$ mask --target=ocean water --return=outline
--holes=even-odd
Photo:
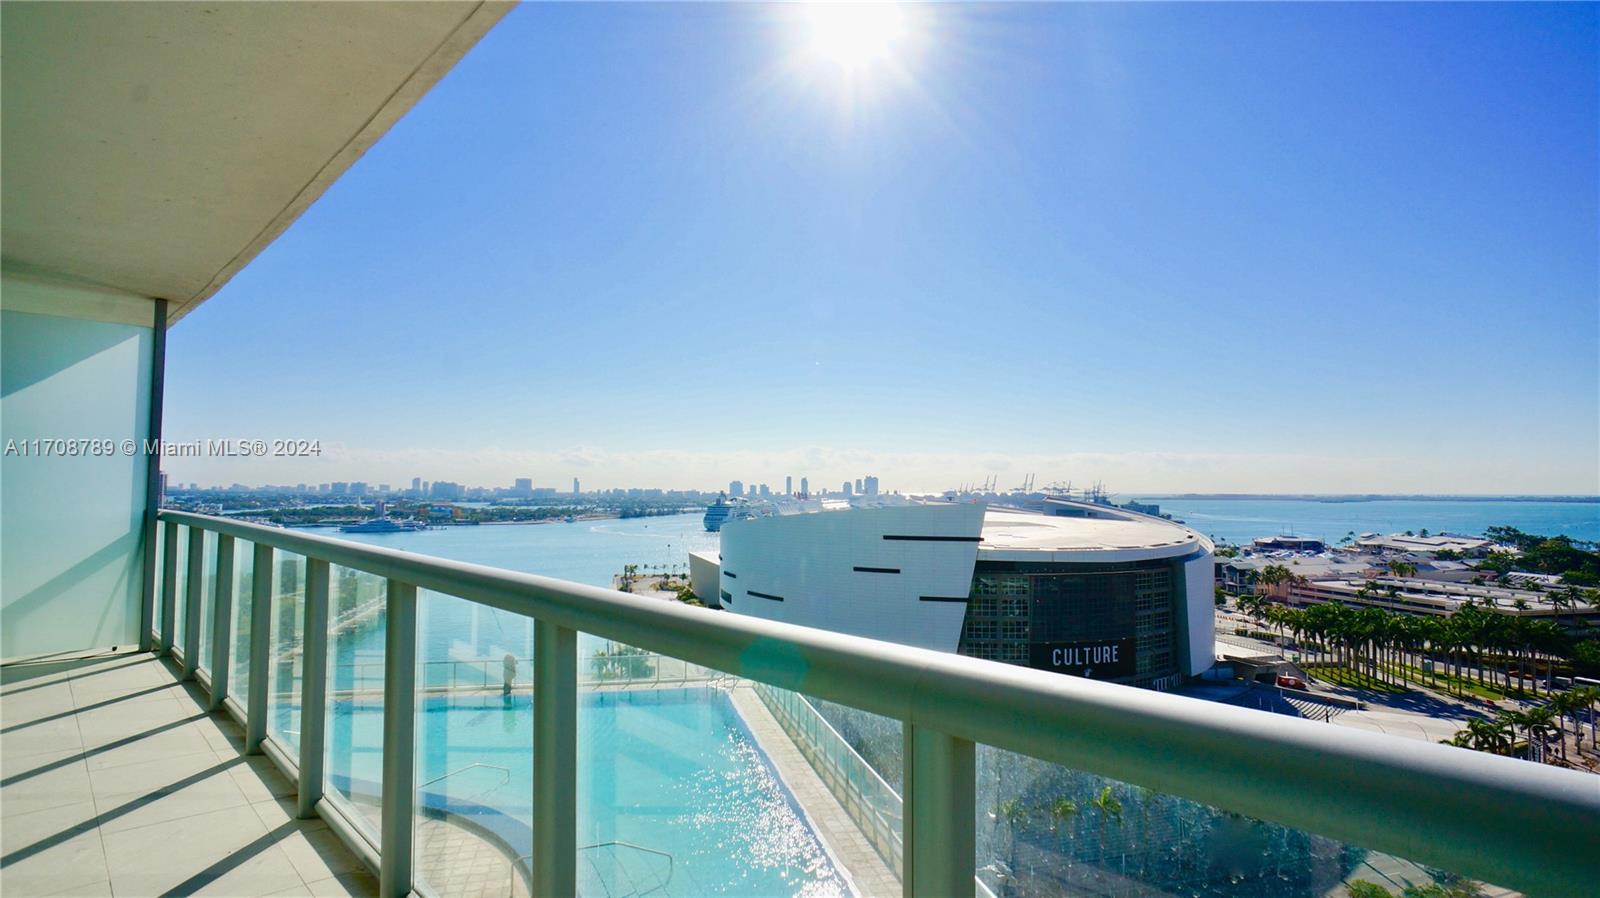
[[[703,513],[666,516],[543,524],[482,525],[388,534],[343,533],[332,529],[317,529],[310,532],[422,554],[565,579],[596,586],[609,586],[624,564],[687,566],[688,552],[717,548],[717,534],[705,532],[702,525]]]
[[[1286,534],[1317,538],[1334,543],[1351,531],[1387,533],[1422,530],[1478,535],[1491,526],[1508,525],[1536,535],[1566,535],[1580,540],[1600,541],[1600,502],[1387,499],[1344,501],[1297,499],[1227,499],[1150,496],[1140,500],[1159,504],[1163,512],[1214,538],[1238,544],[1262,536]]]

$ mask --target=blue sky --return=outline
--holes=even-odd
[[[319,438],[322,459],[273,462],[173,461],[173,477],[211,482],[443,479],[695,487],[805,475],[820,484],[877,472],[887,488],[936,489],[982,478],[1105,481],[1117,491],[1600,493],[1600,8],[1593,5],[1003,5],[912,7],[884,56],[849,72],[815,57],[803,11],[768,5],[521,5],[272,246],[169,336],[167,437]]]

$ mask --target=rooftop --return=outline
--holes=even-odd
[[[980,558],[993,559],[1024,552],[1029,560],[1051,560],[1054,553],[1062,553],[1060,560],[1082,561],[1083,552],[1115,553],[1115,560],[1136,560],[1142,558],[1172,556],[1176,549],[1192,550],[1211,546],[1201,535],[1182,525],[1149,516],[1111,511],[1095,517],[1073,517],[1044,515],[990,508],[984,518]]]

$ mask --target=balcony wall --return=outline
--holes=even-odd
[[[142,452],[125,453],[123,441],[141,443],[148,435],[154,337],[152,302],[7,276],[0,284],[6,302],[0,327],[0,442],[5,448],[0,474],[0,658],[133,643],[137,640],[143,572],[142,520],[146,510],[146,459]],[[53,445],[48,456],[38,456],[32,440],[107,439],[110,454],[74,453]]]

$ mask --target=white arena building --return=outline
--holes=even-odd
[[[937,503],[845,508],[732,520],[721,529],[721,554],[701,553],[691,559],[695,590],[707,603],[737,613],[1126,684],[1165,688],[1208,669],[1214,661],[1213,546],[1203,535],[1171,521],[1100,505],[1050,500],[1044,514],[975,505]]]

